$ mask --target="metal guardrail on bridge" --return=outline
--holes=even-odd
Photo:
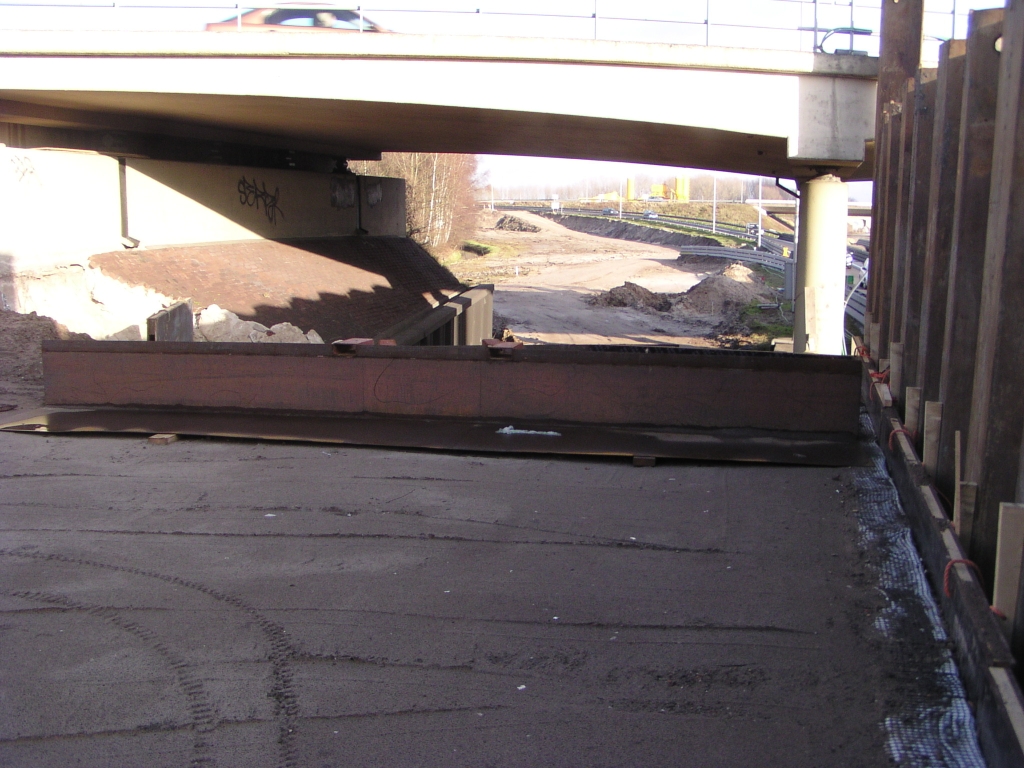
[[[693,0],[671,3],[634,0],[627,13],[590,0],[562,3],[546,12],[531,12],[508,0],[428,0],[398,0],[364,4],[325,1],[310,4],[318,10],[341,9],[355,11],[392,32],[410,34],[491,36],[560,39],[584,39],[836,53],[878,55],[881,0]],[[190,31],[253,10],[286,5],[280,0],[271,0],[262,5],[216,0],[6,0],[0,3],[0,30],[74,30]],[[966,27],[967,10],[953,2],[952,12],[944,0],[926,0],[925,60],[937,60],[938,43]],[[289,8],[303,7],[301,2],[289,2]],[[365,28],[361,22],[354,31]]]

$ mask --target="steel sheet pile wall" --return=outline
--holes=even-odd
[[[965,675],[977,693],[983,741],[988,738],[990,763],[1021,765],[1024,722],[1020,692],[1012,676],[998,676],[1024,658],[1023,526],[1024,478],[1021,447],[1024,436],[1024,98],[1024,1],[1011,0],[1006,8],[972,12],[967,39],[943,43],[938,70],[919,69],[922,1],[884,0],[883,41],[876,142],[875,200],[865,346],[873,381],[869,389],[873,411],[906,506],[921,508],[920,542],[937,587],[958,621],[1000,628],[994,636],[966,651]],[[1000,726],[984,718],[985,705],[1003,696]],[[971,589],[982,609],[970,615]],[[1012,657],[998,649],[1008,638]]]

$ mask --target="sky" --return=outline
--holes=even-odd
[[[851,27],[878,32],[880,0],[612,0],[372,0],[361,4],[330,0],[305,1],[361,10],[375,22],[397,33],[493,35],[565,38],[591,38],[685,44],[812,50],[816,25],[819,43],[827,30]],[[207,22],[234,18],[238,4],[223,0],[0,0],[0,29],[114,29],[201,30]],[[528,183],[559,185],[581,180],[644,175],[667,178],[686,173],[684,169],[577,160],[481,156],[479,165],[494,186],[513,186]],[[968,13],[971,9],[1001,7],[1001,0],[925,0],[925,43],[922,57],[933,66],[941,40],[966,34]],[[877,56],[877,35],[855,35],[852,40],[854,50]],[[821,44],[826,52],[850,47],[850,35],[835,33]],[[850,184],[852,200],[870,200],[870,183]],[[285,4],[279,0],[264,0],[268,5]]]

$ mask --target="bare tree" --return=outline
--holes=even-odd
[[[360,174],[403,178],[406,182],[408,235],[433,251],[444,251],[454,243],[459,243],[471,231],[475,189],[474,183],[477,167],[475,155],[431,153],[385,153],[380,161],[360,161],[349,164],[353,171]]]

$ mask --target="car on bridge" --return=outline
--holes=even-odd
[[[250,32],[304,31],[317,32],[389,32],[357,11],[337,8],[327,5],[303,4],[292,7],[282,6],[271,8],[259,8],[248,11],[225,21],[206,24],[205,31]]]
[[[616,209],[610,208],[604,208],[602,211],[602,215],[616,215],[617,213]]]
[[[653,220],[658,218],[658,214],[651,210],[645,210],[642,215],[643,219]]]

